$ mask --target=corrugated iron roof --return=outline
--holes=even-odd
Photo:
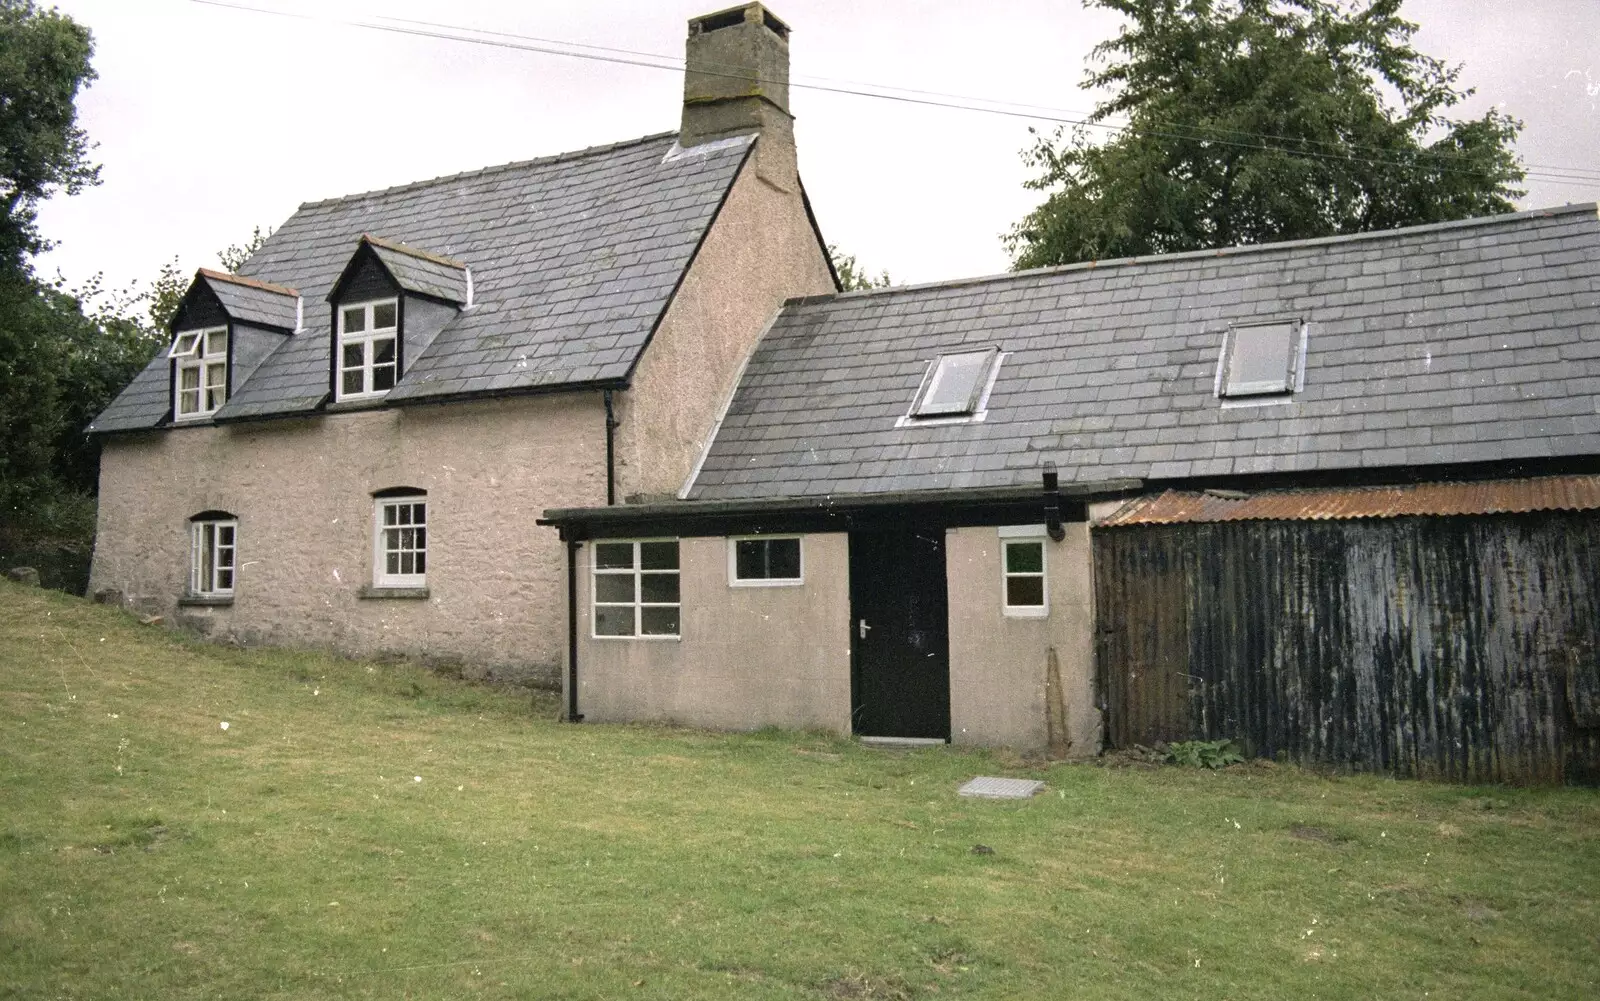
[[[1182,492],[1173,490],[1134,500],[1097,525],[1103,527],[1255,520],[1331,520],[1429,515],[1434,516],[1502,514],[1554,510],[1578,511],[1600,509],[1600,475],[1581,475],[1455,483],[1433,483],[1395,486],[1266,491],[1248,495],[1231,491]]]

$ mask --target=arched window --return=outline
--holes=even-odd
[[[237,560],[237,518],[229,512],[217,510],[207,510],[190,517],[191,547],[191,559],[188,591],[194,597],[223,598],[231,597],[234,591]]]
[[[421,588],[426,586],[428,515],[426,491],[409,487],[396,487],[374,492],[374,567],[373,586],[380,588]]]

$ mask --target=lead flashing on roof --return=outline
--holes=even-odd
[[[665,165],[702,157],[726,149],[731,149],[754,142],[756,133],[748,133],[714,140],[689,147],[682,147],[676,139],[663,156],[661,163]]]

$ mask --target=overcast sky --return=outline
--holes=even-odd
[[[623,0],[561,4],[507,0],[228,0],[310,16],[292,19],[177,0],[57,0],[60,7],[95,33],[97,81],[79,99],[80,121],[97,146],[104,184],[75,197],[57,196],[40,211],[42,231],[60,247],[39,260],[40,273],[63,272],[74,284],[101,270],[114,288],[149,279],[175,254],[186,269],[216,265],[215,251],[286,219],[300,203],[676,129],[682,82],[679,72],[373,30],[339,22],[398,17],[681,58],[687,18],[726,6],[722,0]],[[903,283],[999,272],[1008,265],[1000,237],[1041,198],[1021,185],[1030,174],[1018,154],[1030,144],[1028,119],[796,88],[792,95],[802,175],[826,239]],[[1078,89],[1090,47],[1116,32],[1117,18],[1067,0],[967,3],[775,0],[771,8],[790,24],[793,79],[914,89],[1077,112],[1091,109],[1095,97]],[[1466,65],[1461,82],[1478,90],[1463,115],[1498,105],[1527,123],[1518,149],[1534,174],[1561,167],[1600,176],[1600,0],[1410,0],[1405,12],[1422,26],[1416,43],[1423,52]],[[1534,177],[1524,208],[1600,199],[1600,180],[1568,185]]]

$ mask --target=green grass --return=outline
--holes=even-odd
[[[1252,765],[1219,771],[1030,765],[1010,756],[955,751],[873,752],[818,734],[723,735],[664,728],[558,724],[556,704],[449,681],[406,665],[370,664],[299,652],[235,650],[192,641],[74,598],[0,585],[0,997],[745,998],[1585,998],[1600,995],[1600,796],[1594,790],[1466,788]],[[960,801],[953,790],[976,773],[1043,777],[1049,792],[1024,804]]]

